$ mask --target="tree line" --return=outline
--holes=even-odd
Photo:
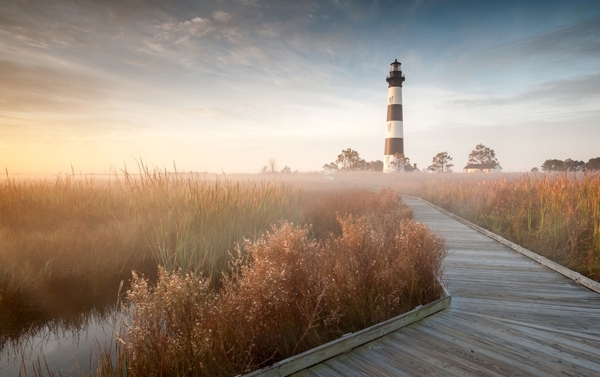
[[[286,165],[280,170],[279,171],[279,166],[276,159],[272,158],[268,160],[268,164],[262,167],[259,171],[260,174],[267,174],[265,173],[278,174],[276,173],[287,174],[296,173],[299,171],[295,170],[293,173],[290,167]]]
[[[361,158],[357,151],[348,148],[340,153],[335,161],[322,166],[325,173],[332,173],[340,171],[383,171],[384,167],[384,163],[380,160],[368,162]],[[468,164],[495,165],[499,163],[495,155],[495,151],[482,144],[477,144],[474,150],[472,150],[468,157]],[[447,173],[452,172],[452,167],[454,166],[451,162],[453,158],[449,155],[447,151],[443,151],[436,154],[432,159],[432,164],[427,167],[428,171],[440,173]],[[398,153],[394,155],[390,164],[393,170],[408,172],[417,170],[416,164],[412,165],[409,157]]]
[[[323,172],[328,173],[332,173],[340,171],[383,171],[385,165],[381,160],[367,161],[359,156],[360,153],[348,147],[346,150],[342,150],[335,161],[323,165]],[[546,160],[541,166],[541,170],[545,172],[566,172],[589,171],[600,171],[600,157],[589,159],[587,163],[569,158],[565,160],[553,159]],[[499,163],[494,150],[480,143],[476,145],[475,149],[471,151],[468,157],[468,164],[494,166]],[[427,167],[428,171],[439,173],[451,173],[453,165],[451,162],[453,159],[446,150],[436,154],[432,159],[432,164]],[[390,164],[393,169],[399,171],[410,172],[416,170],[416,164],[412,165],[409,157],[399,154],[395,154]],[[259,172],[262,173],[277,173],[288,174],[292,173],[291,168],[286,165],[280,171],[276,160],[272,158]],[[539,171],[538,167],[534,167],[531,171]]]
[[[358,152],[349,148],[345,150],[342,150],[335,161],[327,164],[323,165],[324,172],[331,173],[341,171],[383,171],[384,164],[381,160],[377,160],[368,162],[360,157]]]
[[[565,160],[553,159],[548,159],[541,165],[541,169],[545,172],[560,172],[583,171],[600,171],[600,157],[599,157],[589,159],[587,163],[569,158]],[[532,171],[537,171],[537,168],[533,168]]]

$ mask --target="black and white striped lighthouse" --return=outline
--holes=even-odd
[[[385,147],[384,156],[384,173],[398,171],[392,163],[394,160],[394,155],[398,153],[404,156],[403,129],[402,91],[402,84],[406,80],[401,70],[401,63],[396,60],[391,65],[389,74],[386,79],[388,83],[388,102]]]

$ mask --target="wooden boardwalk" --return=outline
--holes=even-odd
[[[298,372],[293,376],[326,377],[355,376],[600,376],[600,295],[487,237],[418,200],[404,199],[414,211],[416,220],[424,223],[446,238],[450,253],[444,263],[452,301],[450,308],[340,355]]]

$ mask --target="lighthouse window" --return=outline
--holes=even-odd
[[[389,104],[392,104],[393,102],[393,96],[390,96],[389,99]]]
[[[388,123],[388,128],[387,126],[388,130],[386,131],[391,132],[391,123]]]

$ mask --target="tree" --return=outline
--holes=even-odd
[[[323,165],[324,173],[329,174],[337,172],[339,169],[337,164],[333,162],[331,162],[331,163]]]
[[[600,157],[595,157],[597,158],[592,158],[586,163],[584,167],[586,170],[593,171],[600,171]]]
[[[573,160],[570,158],[568,158],[564,161],[563,166],[564,170],[567,171],[573,172],[574,171],[581,171],[583,168],[585,164],[583,161]]]
[[[453,158],[446,152],[440,152],[432,158],[432,164],[426,169],[433,172],[443,173],[446,172],[451,172],[450,168],[454,166],[453,164],[449,163]]]
[[[564,163],[562,160],[552,159],[548,159],[550,160],[546,160],[541,166],[541,168],[544,172],[548,172],[563,171],[564,169]]]
[[[343,152],[337,156],[337,161],[324,165],[323,168],[325,172],[330,173],[338,171],[348,171],[365,170],[367,165],[366,161],[360,157],[358,152],[349,148],[341,151]]]
[[[400,153],[396,153],[395,155],[394,153],[393,159],[390,163],[391,167],[392,167],[398,172],[405,171],[411,171],[413,170],[411,165],[410,164],[410,158],[407,157]]]
[[[573,172],[586,170],[591,171],[596,171],[600,170],[600,157],[590,159],[587,163],[569,158],[563,161],[558,159],[548,159],[541,165],[541,169],[545,172]]]
[[[484,145],[480,143],[481,144],[477,144],[474,150],[472,150],[468,157],[468,163],[471,164],[494,165],[500,164],[496,158],[494,150],[489,148]]]
[[[381,172],[383,171],[384,165],[383,161],[379,160],[375,160],[375,161],[368,162],[366,165],[366,170],[376,171]]]
[[[337,156],[336,163],[341,166],[340,170],[364,170],[366,163],[366,161],[360,157],[358,152],[349,148],[341,151],[343,152]]]
[[[292,172],[290,167],[286,165],[281,171],[282,174],[291,174]]]
[[[268,160],[268,167],[271,173],[276,173],[278,168],[278,167],[276,159],[272,158]]]

